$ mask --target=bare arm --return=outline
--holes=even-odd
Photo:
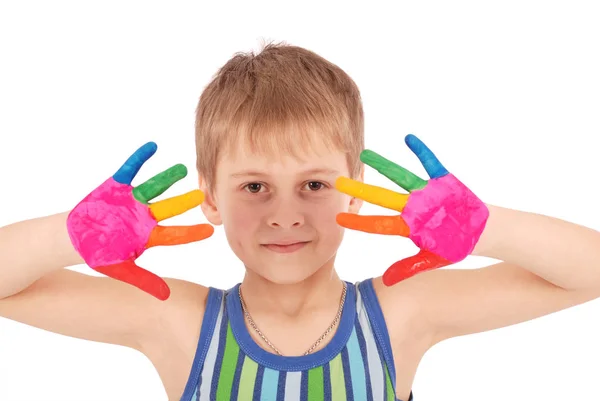
[[[66,267],[84,263],[72,246],[67,233],[66,220],[68,212],[31,219],[16,223],[0,228],[0,299],[16,294],[29,286],[34,282],[47,274],[58,271]]]
[[[600,233],[590,228],[548,216],[489,205],[490,215],[487,227],[474,250],[473,255],[494,258],[521,267],[534,274],[561,288],[572,291],[596,291],[600,294]]]
[[[179,280],[165,279],[172,288],[172,294],[168,301],[160,301],[132,286],[111,278],[93,276],[72,271],[64,268],[83,262],[70,243],[66,228],[66,213],[53,215],[24,221],[0,228],[0,316],[53,332],[84,339],[126,346],[140,350],[150,344],[155,344],[162,339],[178,335],[177,322],[201,322],[207,291],[205,287]]]
[[[600,233],[585,227],[547,216],[490,206],[490,219],[487,227],[473,254],[498,259],[504,261],[485,268],[470,270],[445,269],[422,273],[392,287],[384,288],[390,305],[411,298],[412,304],[418,311],[414,315],[424,317],[419,328],[431,334],[431,344],[453,337],[500,328],[529,320],[589,301],[600,297]]]

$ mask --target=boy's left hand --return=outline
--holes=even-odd
[[[418,254],[399,261],[390,266],[383,275],[383,284],[390,286],[421,272],[446,266],[461,261],[471,254],[483,231],[489,215],[488,208],[478,197],[453,175],[447,171],[428,147],[414,135],[408,135],[405,139],[406,144],[418,157],[431,179],[426,181],[396,164],[369,150],[364,150],[361,154],[361,161],[375,169],[410,193],[403,194],[343,177],[339,177],[336,182],[336,189],[349,195],[403,213],[396,216],[361,216],[349,213],[341,213],[336,217],[339,225],[348,228],[373,233],[389,235],[401,235],[409,238],[421,249]]]

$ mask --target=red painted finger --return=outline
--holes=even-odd
[[[166,282],[160,277],[138,266],[133,261],[129,260],[119,263],[106,266],[94,267],[95,270],[109,277],[132,285],[153,296],[160,300],[166,300],[170,294],[170,290]]]
[[[146,248],[157,246],[163,246],[184,244],[202,240],[211,236],[214,232],[213,226],[209,224],[197,224],[199,225],[185,226],[156,226],[152,231],[146,245]]]
[[[452,262],[440,256],[425,250],[421,250],[418,254],[399,261],[390,266],[383,275],[383,283],[387,286],[391,286],[401,281],[420,273],[450,265]]]
[[[337,215],[336,220],[338,224],[344,227],[365,232],[388,235],[398,235],[406,237],[410,234],[410,230],[403,218],[399,215],[393,216],[363,216],[350,213],[341,213]]]

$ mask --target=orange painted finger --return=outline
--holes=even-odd
[[[200,225],[186,226],[156,226],[151,233],[146,248],[157,246],[163,246],[184,244],[202,240],[211,236],[214,232],[213,226],[209,224],[198,224]]]
[[[132,285],[153,296],[160,300],[165,300],[169,298],[170,294],[170,289],[164,280],[160,277],[136,265],[134,261],[128,260],[128,261],[106,266],[94,267],[95,270],[109,277]]]
[[[422,249],[418,254],[415,255],[402,260],[395,263],[387,269],[383,276],[383,283],[387,286],[391,286],[401,281],[423,272],[439,268],[450,265],[452,263],[444,258],[431,252]]]
[[[394,210],[401,212],[405,206],[409,198],[409,194],[402,194],[380,187],[367,184],[345,177],[339,177],[336,181],[335,185],[336,189],[353,197],[361,199],[370,203],[385,207]]]
[[[410,234],[410,229],[404,220],[400,215],[394,216],[365,216],[349,213],[339,213],[336,218],[338,224],[344,227],[365,232],[386,235],[398,235],[406,237]]]
[[[204,193],[199,190],[194,190],[187,193],[150,204],[150,209],[154,217],[158,222],[181,214],[201,204],[204,200]]]

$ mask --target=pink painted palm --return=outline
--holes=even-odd
[[[408,146],[418,157],[431,179],[427,181],[372,151],[366,150],[361,153],[361,161],[375,169],[410,193],[405,194],[366,184],[343,177],[337,178],[336,187],[339,191],[361,199],[402,213],[395,216],[362,216],[346,213],[338,214],[337,221],[341,226],[366,232],[388,235],[398,235],[410,238],[420,249],[417,254],[395,263],[386,270],[382,281],[389,286],[421,272],[446,266],[461,261],[471,254],[485,227],[489,213],[487,206],[468,188],[453,175],[446,170],[430,149],[414,135],[408,135],[405,141]]]
[[[174,166],[136,187],[132,187],[131,183],[143,164],[156,152],[157,147],[155,143],[149,142],[137,150],[116,173],[84,198],[69,214],[67,224],[69,235],[75,248],[90,267],[105,275],[132,285],[161,300],[166,300],[170,294],[170,289],[162,278],[138,266],[135,261],[146,249],[154,246],[183,244],[204,239],[212,235],[213,227],[207,223],[190,226],[161,226],[157,222],[178,215],[200,204],[205,197],[201,191],[195,190],[179,196],[154,203],[148,202],[164,192],[176,182],[186,176],[188,170],[181,164]]]

